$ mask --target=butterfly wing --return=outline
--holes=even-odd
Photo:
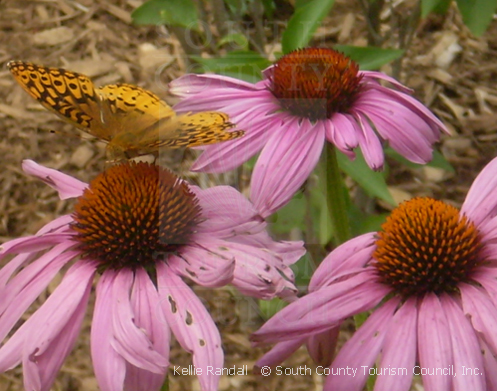
[[[7,66],[17,82],[35,99],[46,108],[54,113],[67,122],[90,134],[101,139],[109,141],[112,136],[112,131],[101,122],[101,99],[92,82],[87,76],[60,68],[50,68],[23,61],[10,61]]]
[[[102,122],[108,126],[116,129],[116,133],[127,132],[141,132],[149,128],[161,120],[167,120],[176,114],[169,105],[151,92],[134,85],[124,84],[116,84],[114,85],[108,85],[98,88],[96,92],[101,96],[102,103],[101,108],[101,114]]]
[[[161,118],[149,127],[141,131],[133,132],[124,132],[117,135],[108,145],[108,149],[110,157],[115,157],[121,155],[123,151],[127,152],[128,156],[136,156],[146,154],[155,153],[162,147],[175,149],[176,148],[201,146],[234,139],[244,135],[244,131],[240,130],[230,132],[226,131],[236,126],[229,121],[229,116],[224,113],[218,112],[200,112],[194,114],[190,113],[178,116],[172,116],[168,118]]]

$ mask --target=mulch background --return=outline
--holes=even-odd
[[[457,206],[461,204],[471,183],[478,173],[497,153],[497,92],[495,82],[497,75],[497,21],[493,23],[482,38],[474,38],[462,24],[458,13],[453,9],[445,16],[431,16],[420,26],[404,61],[400,80],[415,90],[416,97],[427,105],[445,122],[452,132],[452,137],[444,137],[438,147],[456,170],[455,174],[431,168],[409,169],[392,162],[389,182],[393,194],[399,200],[419,195],[428,195],[446,200]],[[166,83],[188,71],[179,42],[162,27],[133,26],[130,14],[142,2],[137,0],[119,1],[90,0],[70,1],[57,0],[33,1],[1,0],[0,5],[0,65],[16,59],[77,71],[90,76],[97,85],[125,82],[142,86],[156,93],[172,104],[176,101],[168,95]],[[28,158],[50,167],[61,170],[84,181],[89,181],[105,167],[105,145],[94,140],[82,140],[72,126],[61,121],[44,109],[19,87],[6,68],[1,67],[0,75],[0,242],[33,233],[55,217],[71,212],[72,202],[60,202],[54,191],[23,173],[20,166],[22,160]],[[247,336],[262,323],[255,301],[240,296],[233,288],[214,291],[197,290],[220,327],[225,349],[225,367],[249,365],[249,376],[227,376],[222,378],[219,390],[321,390],[323,378],[318,376],[272,376],[267,378],[252,375],[251,368],[263,350],[251,348]],[[336,43],[365,45],[365,22],[358,7],[345,0],[337,0],[332,13],[316,33],[316,44],[331,46]],[[80,391],[98,389],[92,370],[89,348],[90,315],[76,346],[58,376],[53,390]],[[179,162],[177,153],[168,157],[184,175],[202,185],[233,178],[193,175],[185,171],[193,157],[192,152],[187,152],[185,162]],[[0,376],[0,390],[22,390],[22,373],[20,367]],[[198,382],[194,376],[170,376],[170,390],[199,390]],[[171,352],[171,364],[188,367],[191,358],[175,342]],[[305,351],[301,348],[285,365],[289,367],[313,366]],[[394,14],[408,8],[406,2],[397,2]],[[247,178],[241,175],[241,188],[246,189]],[[385,14],[385,21],[393,20],[393,15]],[[276,44],[280,37],[269,36]],[[390,73],[392,69],[385,67],[383,71]]]

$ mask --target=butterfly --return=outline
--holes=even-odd
[[[67,122],[101,140],[107,142],[107,155],[111,160],[116,161],[152,153],[157,154],[160,147],[175,148],[201,146],[234,139],[245,135],[243,130],[228,131],[236,126],[229,121],[229,117],[226,113],[211,111],[178,115],[167,103],[151,92],[137,86],[128,84],[116,84],[96,87],[87,76],[60,68],[50,68],[23,61],[11,61],[6,65],[18,83],[38,102]]]

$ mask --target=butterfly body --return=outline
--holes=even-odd
[[[243,131],[227,131],[235,126],[224,113],[210,112],[190,113],[179,115],[165,102],[151,92],[131,84],[118,84],[96,87],[87,76],[62,69],[45,67],[23,61],[11,61],[7,65],[14,77],[29,94],[46,108],[80,129],[108,143],[107,152],[111,159],[116,160],[158,152],[161,147],[176,148],[206,145],[229,140],[243,136]]]

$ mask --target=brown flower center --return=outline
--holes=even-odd
[[[201,209],[195,196],[184,182],[170,172],[155,165],[131,162],[113,167],[101,174],[93,180],[78,201],[75,207],[73,228],[77,233],[76,238],[80,243],[80,248],[86,258],[101,261],[101,268],[149,267],[169,253],[178,251],[183,245],[188,244],[200,217]]]
[[[437,294],[444,292],[455,292],[459,283],[470,281],[472,272],[484,261],[480,251],[482,247],[480,234],[474,224],[470,221],[455,208],[442,202],[429,198],[416,198],[400,204],[387,219],[378,235],[377,247],[373,255],[380,280],[394,288],[396,292],[406,297],[414,295],[421,295],[431,291]]]
[[[329,118],[336,112],[348,112],[355,100],[360,89],[360,82],[362,78],[358,73],[358,66],[352,60],[335,50],[323,48],[307,48],[293,51],[279,59],[274,65],[270,88],[274,96],[279,100],[282,107],[294,115],[311,119],[312,121]]]

